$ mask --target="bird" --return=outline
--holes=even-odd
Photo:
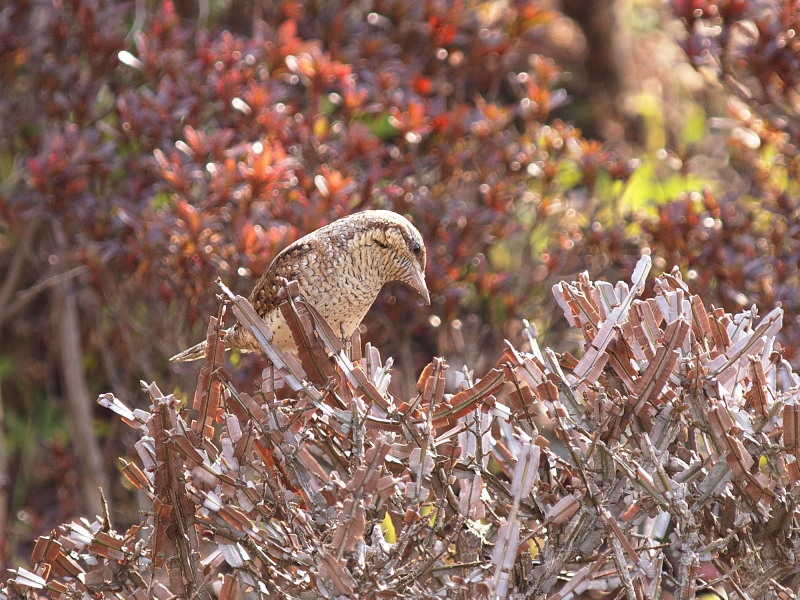
[[[284,351],[296,354],[297,348],[290,330],[278,306],[280,302],[278,295],[284,280],[296,280],[302,295],[322,316],[336,333],[341,333],[345,339],[351,336],[366,315],[384,284],[398,280],[409,285],[421,295],[426,305],[430,305],[430,296],[425,280],[426,250],[421,234],[404,216],[388,210],[366,210],[336,220],[296,240],[277,254],[249,295],[248,300],[273,333],[272,343]],[[225,348],[249,352],[261,352],[261,347],[253,335],[237,321],[224,335]],[[204,357],[207,343],[203,341],[169,358],[174,362],[188,362]]]

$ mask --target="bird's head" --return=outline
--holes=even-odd
[[[386,281],[403,281],[419,292],[427,304],[430,304],[430,296],[425,281],[426,251],[421,234],[409,221],[400,215],[389,211],[375,210],[362,213],[372,222],[370,228],[370,241],[382,264],[386,267]]]

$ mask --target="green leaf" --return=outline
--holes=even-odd
[[[624,190],[618,201],[619,210],[623,212],[636,212],[649,209],[655,214],[654,207],[664,199],[661,187],[657,181],[652,161],[647,158],[628,180]]]
[[[679,142],[683,151],[699,142],[707,136],[707,116],[705,111],[699,104],[690,104],[687,108],[680,134],[680,138]]]

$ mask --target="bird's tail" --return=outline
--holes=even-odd
[[[169,360],[172,362],[187,362],[202,359],[205,355],[207,344],[206,340],[203,341],[173,356]]]

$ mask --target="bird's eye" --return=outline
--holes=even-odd
[[[411,249],[413,254],[415,255],[419,255],[421,251],[421,245],[416,242],[414,242]]]
[[[388,247],[388,245],[376,239],[372,241],[378,246],[383,249],[387,249]]]

